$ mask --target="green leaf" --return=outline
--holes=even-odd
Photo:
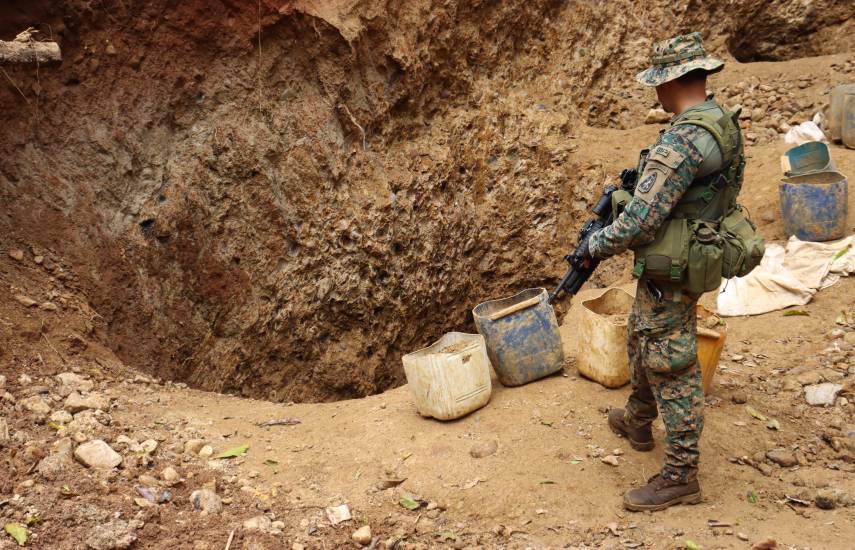
[[[752,504],[756,504],[758,501],[758,497],[755,491],[753,490],[749,490],[747,494],[747,498],[748,502]]]
[[[222,459],[233,458],[241,456],[247,453],[250,446],[249,444],[245,444],[240,446],[229,449],[219,454],[214,457],[216,459]]]
[[[701,550],[701,548],[698,544],[693,541],[689,540],[686,540],[685,543],[687,550]]]
[[[453,540],[455,541],[459,538],[451,531],[444,531],[439,534],[439,537],[443,540]]]
[[[272,467],[273,466],[279,465],[279,463],[277,460],[273,459],[266,459],[264,462],[264,464]]]
[[[554,423],[553,421],[545,421],[543,420],[542,419],[541,424],[545,426],[552,427]]]
[[[776,419],[770,419],[767,424],[767,428],[779,431],[781,430],[781,426],[779,421]]]
[[[788,310],[783,313],[783,316],[789,317],[790,316],[809,316],[809,313],[803,310]]]
[[[750,405],[746,405],[745,409],[748,414],[757,419],[761,421],[764,421],[768,420],[767,417],[762,414],[751,406]]]
[[[53,429],[58,431],[64,427],[60,424],[52,421],[49,421],[47,424],[49,428]]]
[[[582,462],[581,460],[577,459],[573,459],[569,461],[571,465],[576,465]]]
[[[836,325],[847,325],[848,321],[847,316],[845,311],[841,311],[838,315],[835,320]]]
[[[409,495],[405,495],[400,498],[399,503],[404,508],[412,511],[417,509],[420,507],[420,503],[413,498],[413,497]]]
[[[23,526],[17,523],[6,523],[4,528],[7,534],[8,534],[16,541],[19,546],[24,546],[27,541],[28,537],[27,529]]]

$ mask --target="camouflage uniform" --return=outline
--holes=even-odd
[[[652,292],[646,279],[643,275],[638,282],[636,297],[628,325],[628,350],[631,374],[632,391],[623,420],[628,425],[637,428],[650,425],[660,411],[667,430],[665,463],[661,476],[682,484],[696,479],[699,457],[699,441],[703,426],[703,396],[700,371],[697,360],[696,323],[696,306],[699,296],[681,291],[679,283],[654,283],[663,295],[659,302]],[[708,131],[695,125],[684,124],[670,127],[657,141],[639,178],[634,197],[614,223],[591,236],[589,243],[591,255],[598,258],[609,257],[652,242],[674,207],[694,180],[720,170],[722,166],[722,155],[714,138]],[[644,84],[654,86],[698,68],[713,72],[721,68],[722,63],[706,56],[688,55],[699,47],[700,37],[694,33],[655,45],[653,58],[676,64],[663,67],[659,64],[639,75],[638,80]],[[713,100],[709,100],[689,110],[721,110]]]

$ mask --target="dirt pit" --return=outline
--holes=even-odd
[[[573,245],[576,230],[604,183],[635,162],[633,150],[607,134],[592,135],[587,125],[616,129],[637,127],[654,101],[651,94],[632,83],[631,75],[644,66],[651,41],[663,36],[632,31],[639,28],[699,29],[712,50],[727,59],[781,59],[851,50],[851,19],[840,2],[704,2],[590,3],[557,1],[382,3],[377,2],[273,3],[127,1],[111,7],[70,0],[63,2],[6,2],[0,9],[0,34],[7,39],[29,25],[61,44],[64,62],[56,67],[8,67],[0,89],[0,191],[5,206],[0,221],[4,243],[44,262],[29,267],[50,279],[50,292],[36,298],[85,304],[85,324],[38,328],[57,339],[90,338],[143,372],[210,390],[279,401],[325,401],[369,395],[403,383],[400,355],[431,343],[447,330],[473,330],[469,311],[474,304],[534,286],[551,286],[564,268],[559,258]],[[750,141],[759,144],[778,138],[780,128],[815,112],[829,83],[794,73],[777,76],[769,93],[745,71],[743,79],[713,83],[728,101],[756,110],[770,100],[775,124],[746,119]],[[625,260],[604,265],[595,281],[602,284],[625,276]],[[806,77],[805,88],[788,89],[796,77]]]

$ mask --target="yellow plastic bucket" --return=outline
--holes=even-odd
[[[705,321],[715,315],[699,304],[697,308],[698,316],[697,339],[697,353],[702,375],[702,386],[704,394],[708,394],[716,371],[725,342],[727,330],[725,324],[719,324],[712,328],[704,326]]]

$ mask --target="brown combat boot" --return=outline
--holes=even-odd
[[[625,410],[620,408],[610,410],[608,417],[608,425],[613,432],[628,439],[633,449],[643,452],[651,451],[654,447],[651,424],[641,428],[635,428],[628,426],[624,420]]]
[[[662,510],[677,504],[696,504],[701,501],[702,497],[697,479],[684,484],[664,478],[658,474],[651,478],[646,486],[628,491],[624,496],[624,507],[631,511],[655,511]]]

